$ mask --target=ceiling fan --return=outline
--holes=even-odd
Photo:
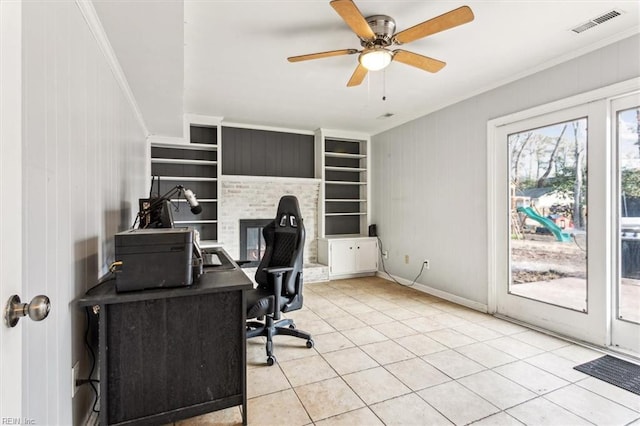
[[[397,61],[435,74],[447,64],[439,60],[401,49],[389,50],[391,45],[401,45],[472,21],[474,17],[472,10],[467,6],[463,6],[421,23],[395,34],[395,21],[391,17],[384,15],[375,15],[365,18],[352,0],[333,0],[329,3],[358,37],[363,50],[353,49],[345,49],[295,56],[287,58],[290,63],[335,56],[350,55],[359,53],[358,64],[347,85],[349,87],[356,86],[362,83],[368,71],[375,71],[383,69],[393,61]]]

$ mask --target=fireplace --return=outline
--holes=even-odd
[[[241,266],[246,267],[257,267],[264,253],[266,246],[262,231],[265,226],[270,223],[274,219],[240,219],[240,260],[249,261]]]

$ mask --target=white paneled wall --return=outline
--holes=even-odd
[[[78,360],[81,365],[81,376],[88,374],[89,362],[82,342],[85,324],[84,315],[71,302],[97,282],[114,259],[113,234],[130,227],[137,210],[137,199],[147,192],[147,168],[146,132],[76,3],[72,1],[27,1],[23,7],[23,198],[24,202],[23,257],[24,297],[30,298],[37,294],[49,295],[53,308],[48,319],[41,323],[30,323],[25,327],[23,413],[38,424],[80,424],[90,412],[93,397],[86,386],[71,400],[71,367]]]
[[[480,305],[487,305],[487,189],[486,184],[487,120],[640,76],[640,36],[637,35],[525,78],[482,94],[372,137],[372,223],[376,223],[385,250],[389,250],[389,259],[385,261],[387,269],[391,274],[411,280],[416,276],[424,259],[430,259],[430,268],[417,282]],[[405,255],[409,255],[409,263],[405,265]]]
[[[21,293],[22,287],[21,252],[22,207],[21,182],[22,128],[22,78],[21,43],[22,33],[21,4],[15,1],[0,0],[0,303],[4,304],[12,295]],[[8,419],[22,416],[22,404],[20,390],[22,363],[21,351],[22,343],[22,335],[19,328],[10,329],[2,324],[0,328],[0,412],[3,417]]]

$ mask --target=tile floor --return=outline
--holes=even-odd
[[[640,425],[640,396],[631,393],[573,370],[573,366],[600,357],[601,353],[454,304],[380,278],[370,277],[305,285],[304,309],[289,314],[296,322],[297,327],[313,334],[316,347],[307,350],[304,340],[278,335],[275,340],[276,366],[266,367],[263,338],[250,339],[247,344],[248,424],[253,425],[460,425],[473,423],[480,425]],[[240,409],[235,407],[177,423],[181,425],[236,425],[241,423]]]

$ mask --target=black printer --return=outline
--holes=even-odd
[[[195,238],[193,229],[188,227],[181,228],[160,228],[132,229],[115,234],[115,260],[123,262],[116,274],[116,290],[120,292],[158,288],[190,286],[202,270],[202,257]]]

